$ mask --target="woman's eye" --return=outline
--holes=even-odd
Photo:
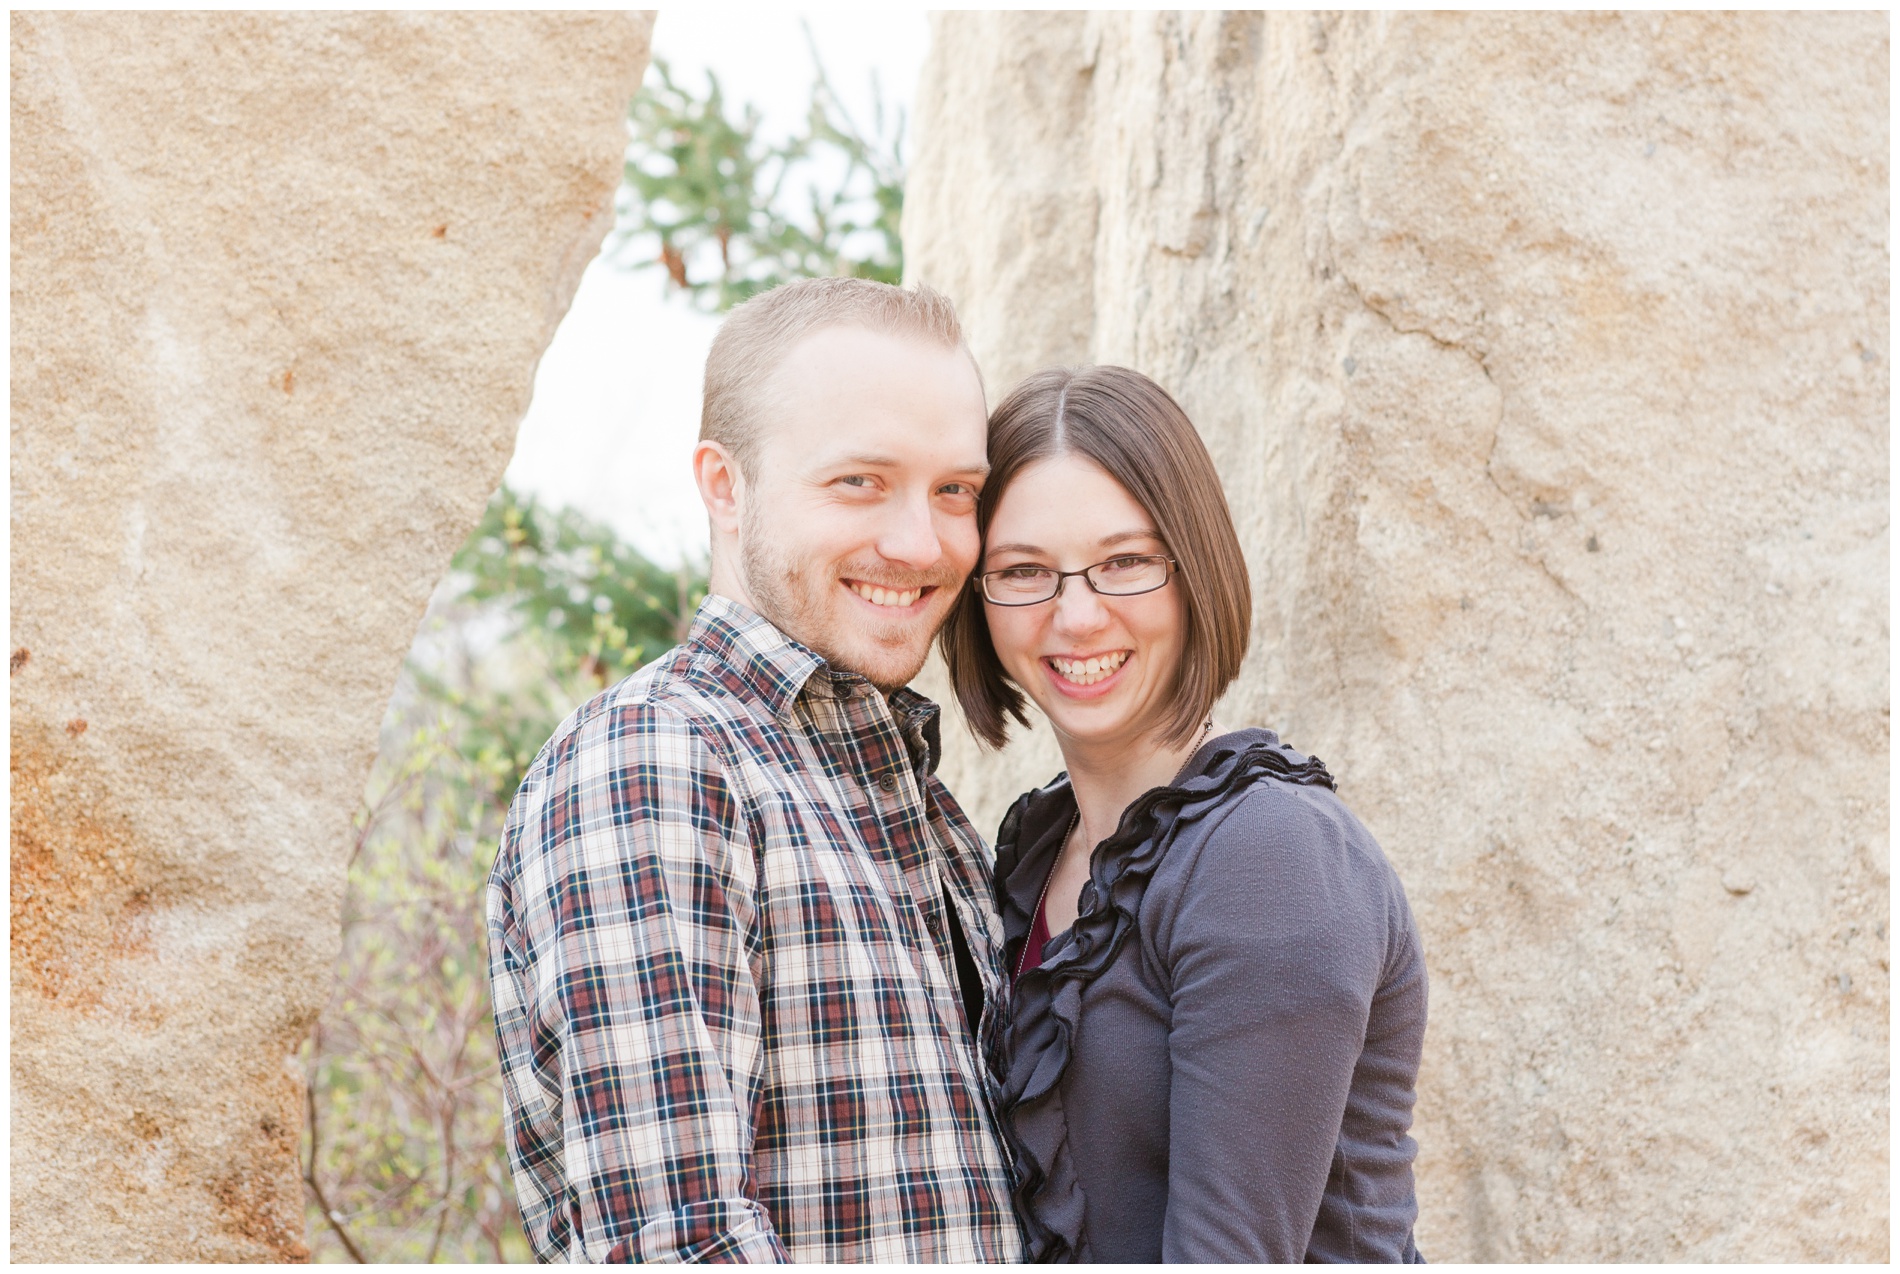
[[[1140,557],[1125,557],[1109,560],[1103,564],[1104,568],[1112,572],[1126,572],[1141,569],[1147,559]]]
[[[1004,580],[1012,582],[1018,582],[1038,580],[1048,574],[1048,568],[1029,566],[1017,566],[1019,567],[1004,568],[995,573]]]

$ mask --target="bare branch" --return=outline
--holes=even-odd
[[[309,1151],[304,1167],[304,1180],[324,1218],[338,1238],[351,1259],[357,1263],[369,1263],[343,1224],[340,1216],[331,1206],[318,1180],[316,1167],[319,1139],[316,1092],[317,1058],[320,1030],[313,1034],[312,1063],[306,1074],[306,1118],[309,1135]]]

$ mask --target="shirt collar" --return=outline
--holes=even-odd
[[[800,695],[806,693],[841,700],[878,697],[881,692],[859,673],[833,669],[823,658],[742,603],[717,594],[708,594],[698,607],[686,644],[711,656],[731,675],[736,691],[763,704],[775,718],[786,720]],[[933,774],[940,757],[940,705],[906,686],[889,695],[889,708],[919,772]]]

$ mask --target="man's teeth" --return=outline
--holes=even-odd
[[[1067,681],[1084,686],[1094,684],[1114,674],[1127,659],[1129,653],[1124,651],[1082,660],[1075,660],[1053,657],[1050,661],[1058,673]]]
[[[857,582],[851,582],[847,585],[860,596],[876,605],[897,608],[906,608],[914,604],[921,594],[921,589],[905,590],[889,590],[879,587]]]

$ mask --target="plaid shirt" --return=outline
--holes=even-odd
[[[531,766],[511,807],[488,893],[490,965],[518,1200],[529,1240],[542,1260],[1020,1261],[1023,1251],[984,1066],[967,1032],[944,902],[950,896],[985,988],[981,1037],[993,1048],[1006,989],[984,845],[935,774],[937,706],[906,688],[886,698],[859,675],[840,673],[743,606],[715,595],[702,604],[686,643],[576,710]]]

